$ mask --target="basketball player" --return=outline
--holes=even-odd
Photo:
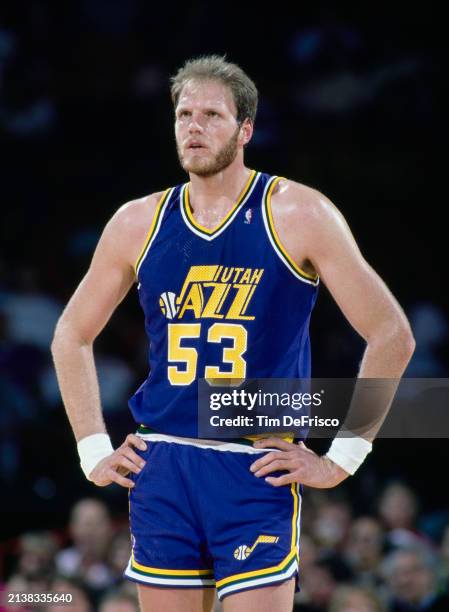
[[[350,439],[336,438],[326,456],[318,456],[304,445],[276,437],[252,443],[197,439],[197,378],[306,378],[310,376],[309,321],[321,277],[349,322],[367,342],[359,377],[400,378],[413,352],[414,342],[404,313],[381,279],[364,260],[342,215],[324,195],[302,184],[245,167],[244,148],[251,140],[257,108],[256,86],[240,68],[215,55],[188,61],[172,80],[176,143],[181,165],[189,175],[190,181],[128,203],[116,212],[104,230],[89,269],[58,323],[52,348],[65,407],[76,438],[82,467],[88,479],[102,487],[114,482],[130,490],[130,516],[133,551],[125,576],[137,583],[142,611],[193,612],[212,609],[215,588],[226,612],[286,612],[291,609],[298,570],[298,551],[300,499],[299,484],[320,488],[333,487],[355,472],[371,448],[371,441],[357,436]],[[150,340],[150,375],[129,401],[138,428],[114,452],[103,421],[92,348],[94,341],[135,281],[145,316],[145,328]]]

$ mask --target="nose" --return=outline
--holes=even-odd
[[[191,134],[201,132],[203,131],[203,128],[199,120],[199,116],[194,113],[192,113],[188,126],[189,133]]]

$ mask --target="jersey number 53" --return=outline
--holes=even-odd
[[[198,350],[192,346],[182,346],[182,340],[201,338],[201,323],[177,323],[168,325],[168,363],[186,364],[181,368],[177,365],[168,365],[168,379],[172,385],[190,385],[198,376],[197,368],[198,362]],[[219,365],[206,365],[203,375],[209,381],[216,379],[236,379],[243,380],[246,376],[246,361],[242,358],[247,348],[247,331],[241,324],[215,323],[209,327],[207,334],[207,342],[220,343],[224,339],[231,339],[234,344],[230,347],[223,347],[222,358],[223,364],[230,364],[232,368],[225,371],[221,370]]]

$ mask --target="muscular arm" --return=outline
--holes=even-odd
[[[359,373],[360,378],[390,379],[387,385],[384,380],[380,385],[369,423],[365,417],[362,429],[363,437],[370,441],[375,437],[390,407],[398,383],[414,350],[414,340],[405,314],[392,294],[381,279],[364,259],[343,216],[327,198],[317,191],[290,181],[282,180],[273,196],[272,205],[274,223],[280,239],[287,251],[299,266],[309,273],[316,271],[320,276],[348,321],[366,342],[366,346]],[[334,463],[330,471],[322,460],[316,463],[316,471],[310,475],[311,486],[334,486],[348,475]],[[367,394],[359,385],[356,389],[344,427],[350,430],[354,423],[359,422],[358,413],[360,406],[366,407]],[[303,457],[302,468],[297,468],[298,453],[296,451],[293,464],[284,463],[286,469],[302,469],[313,464],[311,451],[305,448],[301,449]],[[264,471],[257,475],[261,476],[271,471],[267,455]],[[259,442],[258,447],[270,446],[272,439]],[[277,479],[277,484],[285,484],[290,476]],[[282,446],[273,444],[288,453],[284,441]],[[258,463],[256,471],[264,464]],[[298,479],[303,480],[297,472]]]
[[[103,419],[96,371],[93,354],[93,344],[95,339],[107,323],[115,309],[128,292],[134,281],[134,263],[144,242],[160,193],[152,196],[131,202],[119,209],[106,226],[95,251],[89,270],[74,293],[57,324],[52,346],[52,352],[65,409],[77,441],[91,434],[105,432],[105,425]]]
[[[414,350],[414,341],[408,322],[402,309],[383,281],[364,259],[343,216],[329,200],[317,192],[313,192],[308,196],[312,199],[307,204],[304,242],[308,257],[349,322],[366,342],[366,347],[358,374],[359,378],[382,379],[367,390],[366,383],[357,385],[345,426],[353,432],[357,422],[362,425],[361,434],[371,442],[380,428],[392,402],[398,383]],[[357,415],[363,409],[363,424]]]
[[[414,350],[414,342],[408,322],[403,311],[394,297],[382,280],[364,259],[356,243],[344,218],[331,202],[319,194],[308,212],[307,226],[309,230],[304,242],[308,257],[326,285],[348,321],[367,343],[358,377],[375,378],[400,378]]]
[[[281,240],[295,261],[307,271],[315,270],[320,276],[348,321],[367,343],[359,374],[361,378],[400,378],[414,350],[414,342],[408,322],[400,306],[383,281],[364,259],[343,216],[327,198],[315,190],[286,180],[279,187],[278,193],[274,195],[272,204],[274,220]]]

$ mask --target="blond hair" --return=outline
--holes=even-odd
[[[218,81],[227,86],[231,90],[237,110],[237,122],[241,125],[247,117],[254,124],[257,110],[258,98],[258,92],[254,83],[238,65],[226,61],[226,56],[210,55],[189,59],[170,80],[171,84],[171,98],[176,109],[182,89],[189,79],[202,81],[213,80]]]

